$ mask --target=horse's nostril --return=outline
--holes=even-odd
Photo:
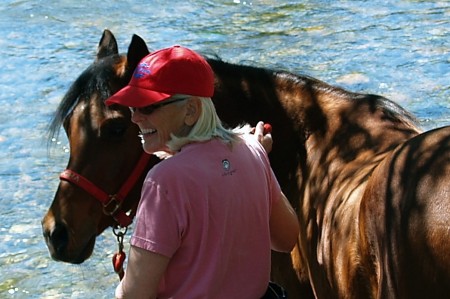
[[[54,228],[49,234],[48,239],[52,246],[53,246],[54,250],[57,255],[61,255],[63,253],[67,246],[69,238],[67,230],[64,224],[56,224]]]

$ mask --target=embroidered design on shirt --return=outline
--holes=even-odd
[[[224,159],[223,161],[222,159],[222,164],[223,168],[225,171],[229,171],[231,166],[230,163],[228,159]]]
[[[232,170],[230,161],[227,159],[223,159],[222,162],[222,167],[224,171],[222,174],[222,176],[226,176],[233,175],[236,171],[236,169],[233,169]]]

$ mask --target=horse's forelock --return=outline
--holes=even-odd
[[[123,71],[117,71],[118,67],[122,68],[124,60],[124,56],[114,55],[100,60],[90,65],[73,83],[62,99],[54,114],[48,129],[49,143],[59,134],[60,129],[66,118],[70,116],[74,107],[78,104],[81,99],[91,99],[93,94],[97,94],[97,98],[104,101],[112,95],[113,91],[111,88],[113,82],[120,85],[121,76],[124,76]]]

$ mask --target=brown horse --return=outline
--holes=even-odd
[[[443,298],[450,292],[450,128],[442,128],[421,134],[412,117],[399,106],[381,96],[352,93],[312,78],[279,71],[230,64],[214,59],[208,59],[216,75],[216,91],[213,99],[219,114],[227,125],[234,126],[244,122],[254,124],[260,119],[273,124],[274,146],[269,158],[283,190],[297,211],[301,228],[298,245],[290,255],[274,254],[272,272],[274,280],[287,287],[291,298],[309,298],[313,294],[318,298]],[[61,102],[51,126],[53,133],[63,124],[70,142],[70,159],[52,204],[43,221],[44,235],[53,259],[79,264],[89,257],[94,247],[95,237],[109,226],[128,226],[127,211],[132,216],[136,209],[143,177],[148,169],[159,161],[155,158],[138,163],[142,154],[137,127],[131,124],[129,110],[116,106],[107,108],[103,101],[127,83],[138,61],[149,52],[142,38],[134,35],[126,56],[119,55],[115,38],[109,31],[105,31],[99,44],[96,61],[75,81]]]

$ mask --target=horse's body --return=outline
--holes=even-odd
[[[283,190],[297,211],[301,228],[298,245],[291,256],[280,254],[274,255],[272,273],[275,280],[287,287],[292,298],[307,298],[310,284],[317,298],[442,298],[450,293],[450,128],[444,128],[421,134],[410,115],[397,105],[382,97],[352,93],[326,84],[312,78],[257,68],[229,64],[216,60],[208,59],[216,75],[216,90],[213,99],[222,120],[230,126],[263,120],[272,124],[274,145],[269,158]],[[137,128],[130,121],[129,110],[122,107],[107,108],[102,102],[127,83],[137,63],[148,51],[143,41],[134,35],[127,57],[118,55],[116,42],[110,31],[105,31],[100,43],[96,62],[78,78],[60,105],[53,129],[63,122],[70,141],[71,151],[68,167],[88,178],[99,187],[111,194],[117,190],[132,170],[142,151]],[[94,247],[95,237],[107,227],[114,225],[114,220],[103,213],[101,204],[75,184],[62,181],[43,223],[44,234],[53,258],[78,264],[89,257]],[[144,172],[124,203],[125,210],[136,210]],[[149,162],[147,170],[158,162],[155,158]]]

